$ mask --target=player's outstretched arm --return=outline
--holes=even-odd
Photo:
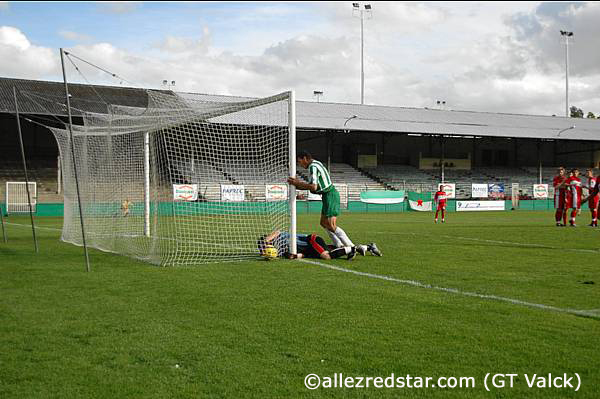
[[[294,185],[296,188],[306,190],[313,191],[313,192],[317,190],[317,185],[315,184],[306,183],[297,178],[293,177],[288,177],[287,182],[290,184]]]
[[[277,230],[264,237],[266,238],[264,239],[267,244],[271,244],[280,234],[280,232],[281,231]]]

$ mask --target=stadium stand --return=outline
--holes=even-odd
[[[41,161],[37,160],[28,164],[28,175],[29,181],[37,183],[38,196],[37,200],[41,203],[54,203],[63,202],[63,195],[58,193],[58,183],[57,176],[58,170],[56,165],[52,166],[46,161]],[[0,194],[1,202],[3,202],[5,197],[6,182],[10,181],[21,182],[25,182],[25,176],[21,162],[4,160],[0,162]]]
[[[370,190],[401,190],[421,192],[434,190],[441,179],[439,171],[421,170],[411,165],[379,165],[378,167],[358,169],[348,164],[340,163],[332,163],[330,172],[334,183],[348,185],[348,201],[360,201],[360,192]],[[220,184],[244,184],[247,197],[257,201],[265,200],[264,184],[256,184],[256,176],[252,170],[238,165],[229,165],[217,167],[206,161],[196,160],[192,168],[191,164],[173,165],[179,172],[174,174],[178,178],[176,183],[198,183],[201,200],[216,201],[220,200]],[[536,167],[479,167],[469,170],[456,170],[449,168],[445,169],[445,182],[456,183],[456,199],[466,199],[471,198],[472,183],[504,183],[506,197],[510,199],[512,183],[518,183],[520,196],[524,198],[533,197],[533,185],[539,183],[539,173]],[[28,165],[29,180],[38,183],[38,203],[59,203],[63,201],[62,194],[58,193],[57,166],[50,161],[38,160]],[[4,198],[6,181],[25,181],[21,162],[4,160],[0,162],[0,198]],[[557,166],[547,166],[543,168],[542,182],[549,185],[549,194],[553,195],[552,179],[556,173]],[[305,170],[298,170],[298,175],[307,182],[308,178]],[[206,173],[213,177],[211,183],[205,183]],[[579,166],[581,173],[585,174],[586,166]],[[592,169],[596,176],[600,175],[600,169]],[[279,176],[276,181],[285,180],[285,176]]]
[[[248,167],[248,163],[230,164],[223,164],[219,166],[205,160],[196,160],[193,162],[172,162],[172,167],[177,171],[174,175],[177,181],[172,183],[184,184],[186,183],[199,184],[199,192],[201,200],[214,201],[220,201],[220,184],[244,184],[247,198],[257,201],[265,201],[265,184],[285,181],[288,176],[278,176],[258,177],[259,180],[264,180],[264,184],[257,184],[257,177],[261,174],[251,167]]]
[[[361,190],[388,189],[418,191],[432,191],[441,180],[440,170],[421,170],[409,164],[411,152],[427,149],[432,154],[436,153],[434,140],[427,140],[427,136],[444,134],[478,138],[477,143],[470,140],[464,145],[480,155],[473,155],[473,160],[482,159],[481,150],[488,148],[519,148],[520,158],[515,156],[514,165],[536,165],[538,150],[530,144],[539,141],[544,164],[542,182],[550,185],[557,167],[549,164],[565,162],[567,167],[589,157],[587,150],[598,141],[600,126],[597,120],[577,119],[577,128],[570,130],[558,139],[558,134],[573,125],[572,120],[559,117],[396,107],[297,101],[297,136],[310,146],[313,138],[315,151],[325,151],[321,143],[324,131],[333,136],[343,131],[349,143],[378,142],[383,133],[391,135],[383,157],[402,164],[386,164],[373,168],[358,169],[346,163],[332,163],[331,173],[334,183],[348,184],[348,196],[351,201],[359,200]],[[17,148],[13,133],[14,114],[13,86],[18,89],[21,112],[30,118],[44,120],[65,117],[63,83],[4,78],[0,78],[0,133],[8,135],[0,146],[3,153],[9,154]],[[261,186],[254,187],[249,183],[257,178],[246,165],[214,165],[207,161],[196,165],[171,165],[175,170],[172,174],[173,182],[199,183],[202,200],[220,200],[219,184],[245,184],[248,196],[259,200],[265,196]],[[522,196],[531,196],[534,184],[539,183],[539,172],[535,166],[509,167],[476,167],[469,170],[445,168],[445,182],[457,183],[457,198],[470,198],[472,183],[503,183],[508,197],[513,183],[517,183]],[[105,102],[134,110],[142,110],[149,104],[146,90],[135,88],[70,84],[75,124],[81,123],[81,109],[102,114],[110,112]],[[58,194],[56,161],[49,156],[49,163],[31,161],[31,179],[38,183],[38,202],[62,202],[62,196]],[[49,150],[49,141],[43,138],[52,134],[26,122],[23,127],[28,155]],[[4,195],[5,182],[9,180],[24,180],[19,162],[2,160],[0,164],[0,195]],[[208,184],[197,168],[202,168],[217,177]],[[181,96],[204,96],[209,101],[214,95],[185,94]],[[232,102],[249,99],[226,95]],[[506,140],[520,139],[509,146]],[[337,161],[343,158],[337,154],[331,158]],[[583,175],[586,168],[579,167]],[[171,91],[160,91],[167,95]]]
[[[364,168],[366,172],[375,177],[389,186],[393,189],[397,190],[418,191],[416,192],[429,191],[438,181],[433,174],[432,174],[409,165],[381,165],[375,168]]]
[[[521,198],[533,197],[533,185],[539,183],[539,173],[537,168],[533,167],[516,168],[512,167],[478,167],[470,170],[455,170],[447,167],[444,172],[445,181],[456,184],[456,198],[461,199],[471,198],[472,184],[497,183],[504,184],[506,197],[510,198],[512,183],[518,183]],[[434,190],[436,186],[441,180],[440,170],[421,170],[409,165],[381,165],[375,168],[365,168],[366,172],[379,180],[392,189],[421,192]],[[549,194],[553,195],[552,179],[556,173],[557,166],[548,166],[543,169],[542,183],[549,184]],[[600,174],[600,169],[593,169],[596,176]],[[583,175],[587,167],[579,167]]]
[[[359,170],[348,164],[340,163],[332,163],[331,165],[330,174],[333,184],[346,184],[348,187],[348,201],[360,201],[360,194],[362,191],[373,190],[386,190],[386,186],[363,173]],[[298,174],[304,181],[308,181],[308,177],[305,170],[298,170]]]
[[[335,183],[348,184],[348,201],[360,201],[360,192],[371,190],[385,190],[385,186],[382,184],[367,176],[348,164],[340,163],[332,163],[330,172],[332,180]]]

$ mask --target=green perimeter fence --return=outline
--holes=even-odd
[[[209,202],[197,202],[195,203],[186,203],[184,207],[179,204],[175,206],[176,212],[186,214],[191,210],[195,214],[245,213],[259,213],[273,208],[273,203],[257,202],[250,202],[240,203],[232,208],[231,203]],[[382,213],[412,212],[407,201],[395,204],[371,204],[358,201],[350,201],[347,208],[341,212],[348,212],[367,213],[371,212]],[[35,216],[51,216],[56,217],[63,216],[63,203],[37,203]],[[518,210],[549,210],[554,209],[553,199],[545,200],[520,200]],[[297,210],[298,214],[309,213],[321,213],[321,201],[297,201]],[[108,205],[97,205],[102,214],[110,214],[119,212],[120,205],[112,204]],[[173,214],[173,203],[161,203],[158,210],[162,214],[169,215]],[[131,214],[141,214],[143,207],[143,203],[138,203],[131,205]],[[448,200],[447,211],[456,211],[456,200]],[[513,210],[512,201],[506,200],[505,205],[505,210]],[[6,215],[6,207],[3,202],[0,207],[4,215]]]

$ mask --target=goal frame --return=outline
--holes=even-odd
[[[5,199],[7,215],[12,213],[14,214],[29,213],[29,202],[26,187],[27,182],[21,182],[7,181],[5,189]],[[37,183],[29,181],[29,186],[31,194],[31,208],[32,212],[36,213],[37,197]],[[24,201],[16,200],[18,201],[12,201],[11,192],[14,193],[11,187],[15,188],[20,187],[17,192],[18,195],[23,195]]]

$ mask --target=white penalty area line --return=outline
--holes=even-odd
[[[307,263],[337,271],[354,274],[359,276],[383,280],[401,284],[459,295],[477,298],[481,299],[498,301],[507,303],[550,311],[571,314],[596,319],[600,319],[600,315],[596,311],[584,310],[579,310],[567,308],[561,308],[553,306],[524,301],[516,299],[494,295],[480,294],[475,292],[463,291],[453,288],[441,287],[419,282],[419,281],[400,279],[388,276],[369,273],[344,268],[307,259],[300,259],[301,262]]]

